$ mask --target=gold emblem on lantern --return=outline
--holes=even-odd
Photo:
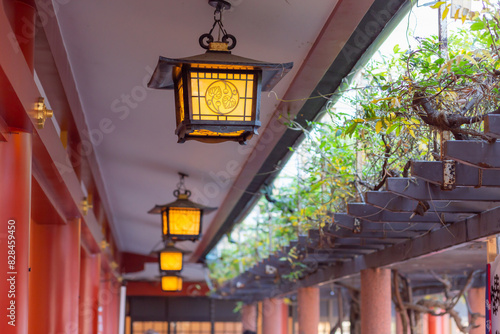
[[[218,80],[209,85],[207,89],[205,94],[205,98],[207,105],[211,111],[220,115],[225,115],[230,113],[235,110],[238,105],[240,99],[238,90],[234,84],[228,81],[224,80]]]

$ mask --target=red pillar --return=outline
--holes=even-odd
[[[102,334],[116,334],[118,331],[119,309],[120,289],[119,291],[120,285],[116,280],[111,274],[107,274],[105,279],[101,280],[99,295],[99,304],[102,309]]]
[[[28,327],[28,302],[29,250],[29,237],[31,205],[31,177],[32,155],[32,136],[27,133],[8,134],[8,141],[0,143],[0,277],[1,281],[0,288],[0,333],[5,334],[18,333],[26,334]]]
[[[441,323],[442,327],[441,328],[441,333],[444,334],[450,334],[450,318],[449,314],[446,314],[442,316]],[[481,332],[484,333],[486,332]]]
[[[289,306],[285,303],[283,301],[282,306],[282,312],[281,316],[282,324],[282,333],[284,334],[288,334],[289,316]]]
[[[388,269],[377,268],[375,269],[368,269],[361,271],[361,334],[386,334],[391,332],[391,271]]]
[[[298,334],[318,334],[318,329],[320,317],[320,296],[318,287],[308,287],[306,288],[299,288],[298,293],[298,325],[299,329]]]
[[[428,323],[429,314],[427,313],[423,314],[422,313],[421,320],[420,324],[422,329],[421,328],[421,333],[424,334],[429,334],[429,321]]]
[[[101,266],[99,254],[89,254],[82,248],[81,253],[80,296],[79,311],[79,334],[93,334],[97,333],[99,298],[100,274]]]
[[[251,304],[253,305],[244,305],[242,309],[242,327],[244,333],[248,329],[248,331],[257,332],[257,308],[255,304]]]
[[[31,265],[29,307],[29,334],[68,333],[78,333],[78,315],[80,276],[80,220],[76,219],[64,225],[51,225],[32,222],[31,227],[31,242],[30,261]]]
[[[472,313],[479,313],[485,316],[485,287],[480,287],[478,288],[471,288],[468,293],[467,298],[468,296],[468,300]],[[481,334],[486,333],[485,322],[485,317],[477,319],[475,323],[480,325],[480,327],[471,330],[469,334]]]
[[[284,320],[282,319],[288,315],[284,312],[285,308],[281,299],[271,298],[263,301],[262,314],[262,334],[286,334],[287,327],[284,327]]]
[[[428,334],[442,334],[442,318],[439,316],[434,316],[429,314],[427,318],[427,322]]]

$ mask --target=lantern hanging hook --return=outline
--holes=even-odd
[[[229,2],[222,0],[209,0],[210,5],[216,8],[214,12],[214,22],[212,27],[209,32],[200,36],[199,41],[200,46],[206,50],[210,50],[210,43],[214,42],[214,37],[212,33],[217,25],[220,31],[219,32],[217,42],[227,43],[227,50],[231,50],[235,47],[237,42],[235,36],[228,34],[223,25],[222,20],[222,12],[227,9],[231,9],[231,5]],[[219,37],[222,33],[222,38]]]
[[[191,193],[190,191],[186,189],[184,182],[185,177],[187,177],[190,175],[180,172],[178,172],[179,178],[179,183],[177,184],[177,188],[173,193],[175,197],[179,197],[182,193],[188,197],[190,197]]]

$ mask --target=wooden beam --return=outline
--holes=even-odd
[[[459,187],[455,189],[447,191],[441,190],[439,186],[424,181],[411,178],[388,178],[386,185],[387,190],[396,194],[406,197],[418,200],[425,200],[429,201],[437,200],[460,201],[477,201],[496,202],[500,201],[500,190],[493,188],[471,188]],[[430,201],[431,206],[430,210],[433,210],[433,205]]]
[[[338,264],[331,267],[319,267],[317,272],[308,276],[301,280],[300,286],[310,286],[322,283],[326,283],[337,279],[359,273],[362,270],[369,268],[377,268],[400,263],[408,260],[426,256],[456,247],[468,242],[476,240],[500,233],[500,208],[497,208],[453,224],[447,227],[436,230],[412,239],[407,240],[384,249],[364,256],[359,256],[348,262]]]
[[[373,232],[384,232],[391,231],[398,232],[403,231],[424,232],[441,225],[440,219],[424,222],[410,222],[412,221],[388,222],[382,221],[378,222],[368,221],[364,219],[355,217],[348,214],[339,214],[334,214],[334,223],[326,226],[324,231],[332,232],[338,230],[348,230],[353,233],[353,237],[359,234],[353,232],[356,228],[355,223],[360,223],[359,227],[362,232],[372,231]]]
[[[487,115],[484,121],[484,133],[488,135],[496,138],[500,138],[500,115]]]
[[[312,245],[309,247],[323,247],[318,249],[327,250],[333,247],[344,245],[351,245],[357,247],[383,247],[394,244],[401,241],[400,239],[391,239],[387,238],[379,240],[375,239],[363,239],[352,237],[354,238],[340,238],[330,237],[321,233],[318,229],[309,230],[309,239],[312,240]]]
[[[464,213],[436,212],[431,209],[421,215],[416,214],[409,212],[393,212],[378,208],[367,204],[359,203],[349,203],[347,209],[349,215],[355,217],[361,218],[368,221],[377,222],[395,222],[412,223],[424,222],[433,223],[435,222],[448,223],[461,220],[474,214],[470,213]]]
[[[365,194],[366,203],[385,210],[396,212],[414,212],[418,204],[418,200],[403,197],[391,192],[383,191],[374,192],[370,191]],[[432,203],[432,211],[439,212],[470,213],[478,213],[492,209],[500,205],[500,202],[464,201],[434,200],[431,202],[427,201],[423,201],[429,205],[429,210]]]
[[[500,187],[500,170],[488,169],[481,169],[481,168],[456,162],[455,167],[455,186],[465,186],[474,187],[479,186],[496,187]],[[413,176],[435,184],[442,185],[443,183],[443,163],[440,161],[415,161],[411,163],[411,171]]]
[[[450,159],[481,168],[493,168],[500,169],[500,142],[489,143],[482,141],[446,141],[444,144],[444,154],[446,159]]]
[[[404,197],[398,195],[390,192],[384,191],[369,191],[365,193],[365,201],[369,204],[382,209],[394,212],[413,212],[416,208],[418,204],[418,201]]]
[[[347,237],[352,238],[358,236],[359,238],[370,239],[386,239],[384,238],[393,239],[406,239],[419,236],[422,232],[403,230],[397,231],[386,230],[388,231],[377,231],[379,232],[371,231],[364,231],[355,234],[351,231],[342,229],[335,231],[336,230],[331,231],[331,230],[327,232],[328,234],[338,238],[342,238]]]

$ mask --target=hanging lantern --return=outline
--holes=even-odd
[[[217,209],[215,208],[206,207],[200,204],[195,203],[189,200],[191,192],[184,187],[184,179],[187,175],[179,172],[180,177],[180,181],[177,188],[174,192],[174,196],[178,197],[176,201],[163,205],[157,205],[148,212],[151,214],[161,214],[163,236],[164,240],[178,241],[183,240],[190,240],[194,241],[200,239],[202,228],[202,214]]]
[[[171,240],[167,245],[167,246],[158,252],[158,258],[159,264],[160,274],[168,274],[180,272],[183,268],[183,255],[187,253],[187,252],[175,247],[173,242]]]
[[[159,89],[173,89],[175,94],[176,128],[175,132],[178,137],[178,142],[182,143],[188,140],[195,140],[208,143],[216,143],[226,141],[236,141],[243,144],[254,135],[261,124],[259,120],[260,95],[262,91],[270,91],[292,67],[294,63],[269,63],[232,55],[231,50],[236,46],[236,38],[225,31],[222,22],[222,11],[231,7],[228,2],[221,0],[210,0],[209,4],[215,7],[214,22],[212,28],[208,34],[203,34],[199,39],[200,46],[208,51],[204,54],[185,58],[175,59],[161,57],[149,83],[147,87]],[[220,41],[214,41],[212,33],[216,25],[222,37]]]
[[[161,283],[162,291],[169,292],[175,292],[182,291],[183,283],[182,278],[178,276],[162,276],[161,279]]]

